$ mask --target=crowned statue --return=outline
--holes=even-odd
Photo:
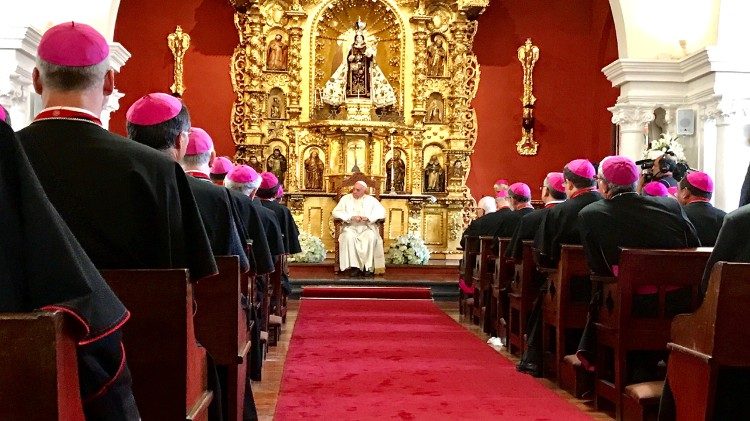
[[[358,19],[354,26],[354,35],[353,42],[349,50],[345,55],[346,59],[339,66],[327,82],[321,94],[322,101],[327,104],[335,106],[345,103],[347,99],[354,98],[360,100],[369,100],[376,108],[380,108],[393,105],[397,102],[394,90],[375,61],[375,48],[367,45],[365,34],[366,23]]]

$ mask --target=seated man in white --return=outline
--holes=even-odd
[[[385,265],[383,242],[376,222],[385,218],[385,209],[376,198],[366,194],[367,186],[363,181],[356,181],[351,193],[342,197],[332,212],[333,218],[342,220],[343,226],[339,238],[339,265],[342,272],[349,270],[351,275],[360,275],[371,276],[384,273]]]

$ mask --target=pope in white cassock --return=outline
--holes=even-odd
[[[354,186],[351,193],[343,196],[332,212],[333,217],[343,221],[343,225],[339,239],[339,252],[340,268],[342,272],[352,268],[358,272],[363,271],[368,275],[383,273],[385,268],[383,241],[380,236],[377,221],[385,218],[385,209],[376,198],[366,194],[367,186],[363,181],[357,181]]]

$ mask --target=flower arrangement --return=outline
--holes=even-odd
[[[288,260],[292,262],[309,263],[320,263],[325,259],[326,255],[325,247],[321,239],[301,229],[298,237],[302,252],[290,256]]]
[[[679,162],[683,162],[686,160],[683,146],[678,141],[678,136],[668,132],[666,133],[662,133],[660,138],[651,141],[648,149],[644,153],[644,159],[655,159],[662,155],[667,151],[671,151],[674,155],[675,160]]]
[[[418,235],[413,233],[409,233],[404,235],[399,236],[389,249],[386,258],[387,262],[393,264],[401,264],[424,265],[429,261],[430,253],[425,244],[423,239]]]

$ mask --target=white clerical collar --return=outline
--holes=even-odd
[[[51,107],[48,107],[40,111],[39,114],[43,113],[43,112],[59,110],[65,110],[77,112],[87,114],[95,118],[99,119],[99,116],[86,109],[76,107],[64,106],[55,106]]]

